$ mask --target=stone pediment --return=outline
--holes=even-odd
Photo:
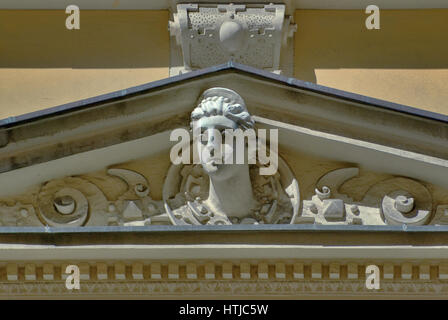
[[[401,225],[442,225],[448,223],[448,117],[328,88],[239,65],[229,63],[93,98],[2,121],[0,135],[0,222],[2,226],[49,226],[54,227],[243,224]],[[249,179],[221,189],[201,164],[173,165],[169,153],[178,141],[170,141],[171,131],[181,128],[189,129],[193,110],[203,102],[204,117],[220,112],[204,110],[219,102],[226,109],[245,107],[237,112],[235,122],[253,121],[256,129],[278,130],[278,169],[273,175],[259,175],[259,169],[264,166],[257,162],[250,165],[245,173]],[[233,94],[222,90],[197,101],[209,88],[224,88],[232,90],[244,100],[232,101]],[[254,198],[250,211],[244,195],[249,189]],[[216,187],[215,199],[211,201],[211,184]]]

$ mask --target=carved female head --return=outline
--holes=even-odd
[[[234,122],[238,128],[244,129],[254,128],[254,123],[247,109],[244,101],[239,94],[232,90],[224,88],[216,87],[207,90],[200,96],[198,106],[194,109],[191,115],[191,124],[193,128],[193,123],[205,117],[222,116]]]
[[[224,88],[212,88],[205,91],[200,98],[198,106],[193,111],[191,115],[191,126],[194,132],[196,129],[200,134],[202,143],[198,143],[198,150],[201,156],[201,162],[204,169],[210,176],[220,179],[229,178],[238,172],[240,165],[232,164],[224,164],[228,163],[225,158],[235,154],[235,144],[229,145],[225,144],[224,134],[225,130],[230,129],[234,130],[239,129],[245,130],[254,128],[254,122],[249,113],[241,96],[232,90]],[[220,150],[219,155],[215,154],[215,150]]]

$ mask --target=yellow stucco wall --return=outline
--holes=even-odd
[[[68,15],[62,10],[0,10],[0,118],[18,115],[90,97],[167,77],[169,73],[169,34],[167,28],[169,16],[168,11],[106,11],[81,10],[81,30],[66,30],[64,21]],[[295,38],[295,77],[328,86],[437,112],[448,114],[448,19],[448,10],[381,10],[381,30],[366,30],[365,25],[366,14],[361,10],[297,10],[295,16],[298,29]]]
[[[448,114],[448,10],[380,10],[380,30],[367,30],[364,23],[368,15],[361,10],[332,11],[328,10],[296,10],[295,18],[298,28],[295,38],[295,77],[327,86],[412,106],[441,113]]]
[[[40,11],[21,11],[0,10],[0,118],[18,115],[118,90],[168,77],[169,73],[169,56],[168,11],[91,11],[81,10],[80,30],[67,30],[64,23],[68,15],[64,10]]]

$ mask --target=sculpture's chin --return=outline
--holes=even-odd
[[[223,180],[228,179],[235,175],[236,174],[234,168],[233,169],[231,165],[220,164],[216,164],[215,162],[212,162],[208,163],[203,163],[202,165],[205,172],[212,178],[218,180]]]
[[[219,169],[218,165],[213,161],[209,161],[211,162],[203,163],[202,165],[204,169],[208,174],[212,174],[218,171]]]

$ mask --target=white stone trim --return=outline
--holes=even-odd
[[[434,259],[448,259],[448,246],[424,246],[414,247],[407,245],[375,246],[326,246],[278,245],[149,245],[106,245],[72,246],[22,245],[18,246],[4,244],[0,249],[0,262],[21,261],[54,261],[56,256],[58,260],[136,260],[140,259],[165,260],[185,259],[186,256],[192,259],[255,259],[357,259],[367,257],[373,260],[381,261],[391,259],[426,259],[430,257]]]

